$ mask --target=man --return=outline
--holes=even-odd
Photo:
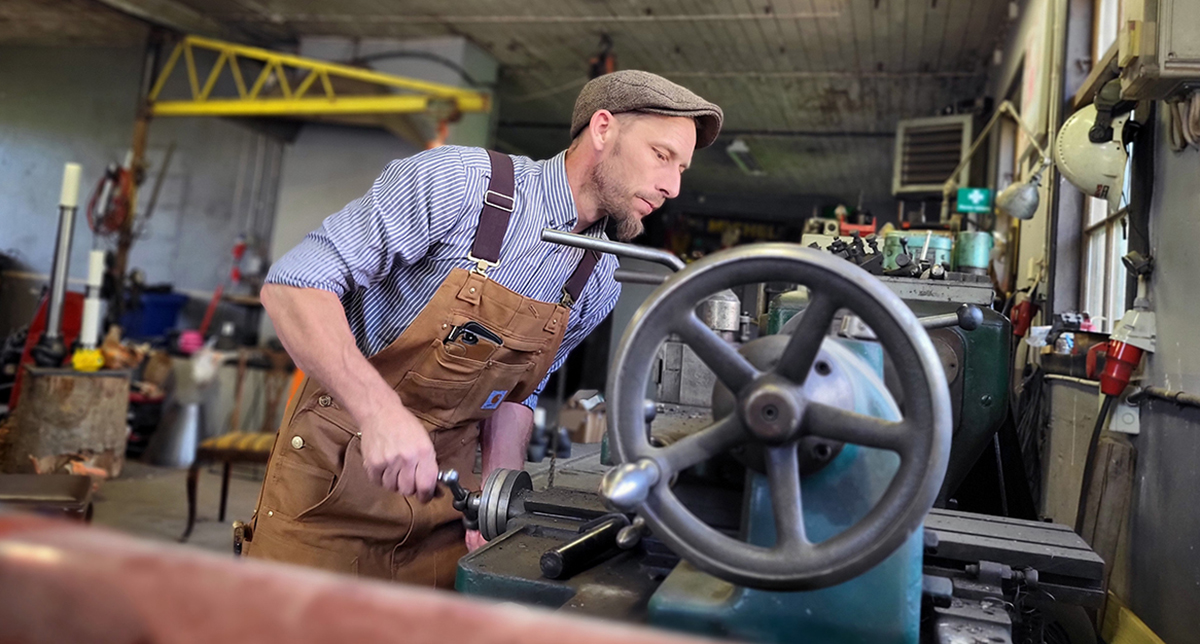
[[[466,534],[447,494],[434,497],[438,468],[457,468],[467,486],[479,486],[473,473],[477,444],[482,446],[484,476],[497,467],[522,468],[535,405],[547,377],[613,308],[620,288],[612,279],[616,259],[540,241],[545,227],[603,237],[605,218],[612,218],[623,241],[641,234],[641,220],[679,192],[681,176],[696,149],[713,143],[723,119],[721,109],[679,86],[647,72],[622,70],[585,84],[575,104],[569,150],[543,163],[473,148],[441,147],[390,164],[365,195],[331,217],[273,266],[260,296],[282,342],[308,379],[293,398],[272,453],[246,553],[252,556],[413,583],[450,587],[461,555],[483,543],[477,531]]]

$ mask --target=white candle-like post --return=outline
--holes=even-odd
[[[78,199],[81,171],[81,166],[76,163],[65,163],[60,198],[60,207],[75,208],[78,204]]]

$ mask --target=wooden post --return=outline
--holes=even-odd
[[[70,369],[26,367],[22,398],[0,439],[0,471],[7,473],[102,473],[109,478],[118,476],[123,466],[127,436],[126,427],[131,373],[127,371],[78,372]]]

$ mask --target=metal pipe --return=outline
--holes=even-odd
[[[613,275],[614,280],[621,283],[656,285],[661,285],[669,276],[623,269],[617,269]]]
[[[52,269],[47,324],[44,336],[47,340],[57,340],[61,338],[61,329],[62,315],[73,237],[74,221],[77,207],[81,165],[73,163],[65,164],[59,207],[59,224]]]
[[[673,254],[663,250],[656,249],[587,236],[573,233],[568,233],[548,228],[542,230],[542,240],[548,242],[636,259],[658,263],[668,267],[675,271],[683,270],[687,265]]]
[[[1137,405],[1142,403],[1145,398],[1154,398],[1175,403],[1184,406],[1200,408],[1200,395],[1192,394],[1180,391],[1176,391],[1158,387],[1146,387],[1130,395],[1127,400],[1131,404]]]

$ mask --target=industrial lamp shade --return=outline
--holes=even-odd
[[[1028,220],[1034,217],[1038,209],[1040,201],[1040,196],[1039,192],[1041,175],[1044,167],[1036,172],[1028,182],[1015,182],[1001,192],[996,199],[996,208],[1000,213],[1017,219]]]

